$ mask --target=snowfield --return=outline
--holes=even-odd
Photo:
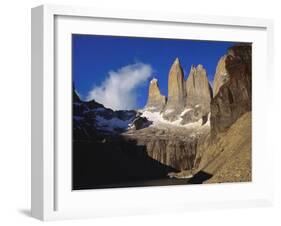
[[[195,127],[199,127],[208,126],[210,125],[209,118],[208,119],[207,123],[206,123],[202,126],[202,119],[198,120],[197,122],[185,124],[183,126],[181,123],[182,119],[180,116],[177,120],[173,121],[172,122],[165,119],[163,117],[162,113],[158,112],[152,112],[144,110],[144,111],[140,112],[142,113],[141,117],[146,117],[148,120],[153,122],[151,126],[160,126],[158,125],[167,126],[176,126],[190,128]],[[179,115],[182,116],[187,112],[191,110],[190,107],[189,109],[186,109]]]
[[[87,109],[84,113],[93,112],[98,113],[95,118],[95,124],[98,129],[108,132],[117,132],[129,130],[133,128],[133,121],[139,116],[148,118],[146,119],[152,123],[146,127],[166,128],[175,127],[195,129],[199,129],[209,127],[210,123],[209,117],[207,122],[202,126],[202,118],[196,122],[185,124],[181,124],[183,119],[182,117],[188,112],[192,110],[191,108],[187,108],[183,110],[175,121],[170,121],[163,118],[163,112],[154,112],[152,108],[147,108],[140,110],[139,109],[137,115],[130,112],[126,112],[127,116],[126,119],[122,119],[114,115],[107,117],[103,117],[103,113],[108,110],[102,107],[99,107],[94,109]],[[84,117],[80,116],[74,116],[74,121],[80,122],[84,120]],[[171,113],[175,110],[171,109],[167,112]],[[165,114],[167,114],[166,110]]]
[[[110,119],[106,119],[100,116],[96,116],[96,122],[99,127],[100,127],[104,130],[114,132],[116,128],[117,129],[126,129],[128,128],[130,123],[132,122],[133,118],[126,120],[122,120],[118,118],[115,117]]]
[[[185,124],[183,126],[181,123],[182,119],[180,116],[182,116],[187,112],[191,110],[192,109],[185,109],[180,115],[177,120],[173,121],[172,122],[165,119],[163,117],[162,113],[158,112],[153,112],[146,110],[138,111],[140,112],[142,117],[146,117],[146,118],[153,123],[149,126],[156,127],[171,127],[175,126],[185,128],[196,128],[209,126],[210,124],[209,120],[202,126],[202,119],[198,120],[197,122]],[[134,119],[134,117],[131,118],[127,120],[123,120],[116,117],[114,117],[110,119],[106,119],[100,115],[96,116],[96,120],[97,126],[101,128],[103,130],[110,132],[116,132],[116,130],[127,130],[131,128],[132,128],[132,123]],[[76,118],[76,120],[80,120],[80,118]]]

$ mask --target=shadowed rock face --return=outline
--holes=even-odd
[[[252,67],[251,63],[252,59],[252,52],[251,45],[242,44],[244,45],[238,45],[231,48],[229,50],[225,60],[225,67],[229,77],[228,81],[226,82],[220,87],[218,92],[211,102],[211,116],[210,120],[211,124],[211,133],[213,137],[218,133],[223,132],[228,128],[242,115],[246,112],[251,111],[251,92],[251,81]]]
[[[159,88],[157,79],[152,79],[150,83],[149,90],[148,99],[147,103],[145,107],[146,108],[153,112],[154,111],[162,111],[165,106],[166,102],[166,97],[162,95],[161,96],[160,90]]]
[[[212,95],[212,91],[209,83],[206,71],[200,63],[197,67],[192,66],[188,77],[186,81],[186,92],[187,90],[186,103],[187,107],[192,108],[199,106],[202,108],[202,114],[207,114],[210,110],[210,104]]]
[[[200,137],[210,132],[208,127],[201,128],[197,128],[195,133],[193,129],[177,127],[174,128],[170,127],[163,128],[152,127],[154,126],[135,131],[128,131],[121,135],[127,140],[133,140],[137,142],[137,145],[146,147],[147,154],[153,159],[157,160],[161,163],[179,171],[184,170],[191,170],[193,166],[196,154],[197,144]]]
[[[221,57],[218,63],[216,68],[216,72],[214,78],[213,96],[216,96],[221,86],[226,83],[229,79],[229,75],[226,69],[225,60],[226,62],[227,55],[225,55]]]

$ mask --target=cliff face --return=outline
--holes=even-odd
[[[165,107],[163,117],[168,120],[173,121],[177,119],[177,117],[184,108],[186,95],[184,83],[184,77],[182,68],[180,62],[178,58],[176,58],[176,59],[172,65],[168,76],[168,94],[167,103]]]
[[[184,81],[184,77],[182,68],[180,62],[178,58],[177,57],[170,69],[168,77],[168,95],[167,108],[182,106],[184,105],[185,96],[186,96],[185,92]]]
[[[221,86],[229,80],[229,75],[226,69],[225,63],[227,56],[228,55],[225,55],[221,57],[218,63],[216,68],[216,72],[214,77],[213,90],[213,96],[216,96]]]
[[[178,58],[177,57],[170,69],[168,77],[168,95],[167,99],[161,94],[158,85],[157,80],[153,79],[150,84],[148,98],[147,103],[145,109],[152,112],[161,112],[163,118],[171,122],[181,120],[181,124],[185,124],[195,122],[201,119],[205,122],[208,118],[208,114],[210,111],[210,104],[212,96],[212,89],[209,83],[206,70],[204,69],[203,65],[199,65],[196,67],[192,66],[188,77],[185,82],[182,67]]]
[[[186,86],[187,96],[186,101],[187,107],[193,107],[197,105],[201,105],[205,110],[209,112],[210,110],[210,104],[212,96],[212,90],[209,83],[206,70],[204,69],[203,65],[199,65],[196,67],[192,66],[188,77],[186,81]]]
[[[159,128],[151,126],[153,127],[148,127],[141,130],[133,131],[135,132],[129,131],[123,133],[123,137],[125,137],[125,139],[137,141],[137,146],[142,146],[146,147],[146,151],[149,157],[158,161],[162,164],[169,166],[178,171],[187,170],[191,170],[193,166],[194,161],[196,154],[198,138],[200,136],[194,136],[194,129],[180,128]],[[197,130],[199,134],[208,133],[209,129],[205,127]]]
[[[159,88],[157,79],[154,79],[150,81],[149,91],[147,103],[145,107],[147,109],[151,111],[151,112],[156,111],[162,111],[165,106],[166,102],[166,97],[162,95],[161,96],[160,90]]]
[[[246,112],[251,111],[251,103],[252,105],[251,96],[251,76],[252,72],[251,59],[251,45],[238,45],[229,49],[228,53],[225,60],[225,67],[229,77],[227,82],[226,82],[220,87],[218,92],[211,102],[211,116],[210,120],[211,124],[211,132],[214,137],[217,133],[224,132],[228,128],[241,116]]]
[[[251,124],[251,78],[252,74],[251,67],[251,45],[244,44],[237,45],[229,49],[227,55],[222,58],[218,64],[219,69],[223,64],[227,75],[227,81],[217,80],[217,93],[211,101],[211,117],[210,121],[211,129],[210,133],[201,140],[197,147],[197,152],[194,165],[197,171],[211,175],[211,178],[205,182],[208,183],[235,182],[247,181],[251,181],[251,142],[252,137]]]

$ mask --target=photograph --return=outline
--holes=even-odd
[[[72,33],[72,120],[72,190],[118,188],[202,184],[252,182],[252,43],[240,42],[161,38],[149,37],[135,37],[83,34]]]

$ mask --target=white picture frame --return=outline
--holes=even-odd
[[[270,78],[273,59],[273,24],[271,20],[247,18],[174,14],[168,13],[141,12],[106,10],[78,7],[50,5],[44,5],[32,9],[32,161],[31,212],[33,217],[43,220],[49,220],[103,216],[125,215],[149,213],[182,211],[198,209],[240,207],[249,207],[271,205],[273,201],[273,179],[268,176],[273,166],[272,152],[266,139],[266,109],[262,106],[267,103],[266,96],[270,95],[270,89],[272,82]],[[177,33],[177,26],[183,27],[187,26],[194,27],[195,31],[191,32],[188,37],[192,39],[225,40],[238,40],[253,42],[257,54],[253,59],[253,70],[256,75],[257,81],[253,83],[253,148],[254,152],[253,161],[253,183],[247,183],[216,185],[216,184],[200,186],[196,185],[180,186],[170,186],[147,188],[109,189],[105,190],[79,191],[72,192],[69,186],[69,180],[63,180],[71,175],[68,151],[71,146],[64,136],[57,136],[62,116],[70,114],[71,108],[66,106],[63,111],[57,112],[59,102],[70,99],[71,76],[69,79],[69,56],[71,52],[67,45],[67,38],[74,29],[79,32],[91,33],[91,23],[94,23],[100,34],[122,34],[138,36],[148,36],[154,26],[161,26],[165,29],[154,36],[166,35],[165,26],[176,31],[172,34],[166,34],[170,37],[187,38],[184,34]],[[127,26],[137,25],[147,29],[131,29]],[[203,30],[210,29],[206,34],[196,32],[197,27]],[[260,88],[265,85],[267,91],[261,96]],[[61,130],[69,135],[69,125]],[[220,37],[211,29],[218,29]],[[115,23],[123,29],[116,30]],[[238,32],[222,32],[233,29]],[[260,150],[266,150],[262,157]],[[268,75],[261,78],[262,73]],[[62,162],[62,158],[66,158],[66,162]],[[260,183],[263,177],[265,182]],[[102,24],[105,19],[107,24]],[[111,28],[107,31],[104,27]]]

